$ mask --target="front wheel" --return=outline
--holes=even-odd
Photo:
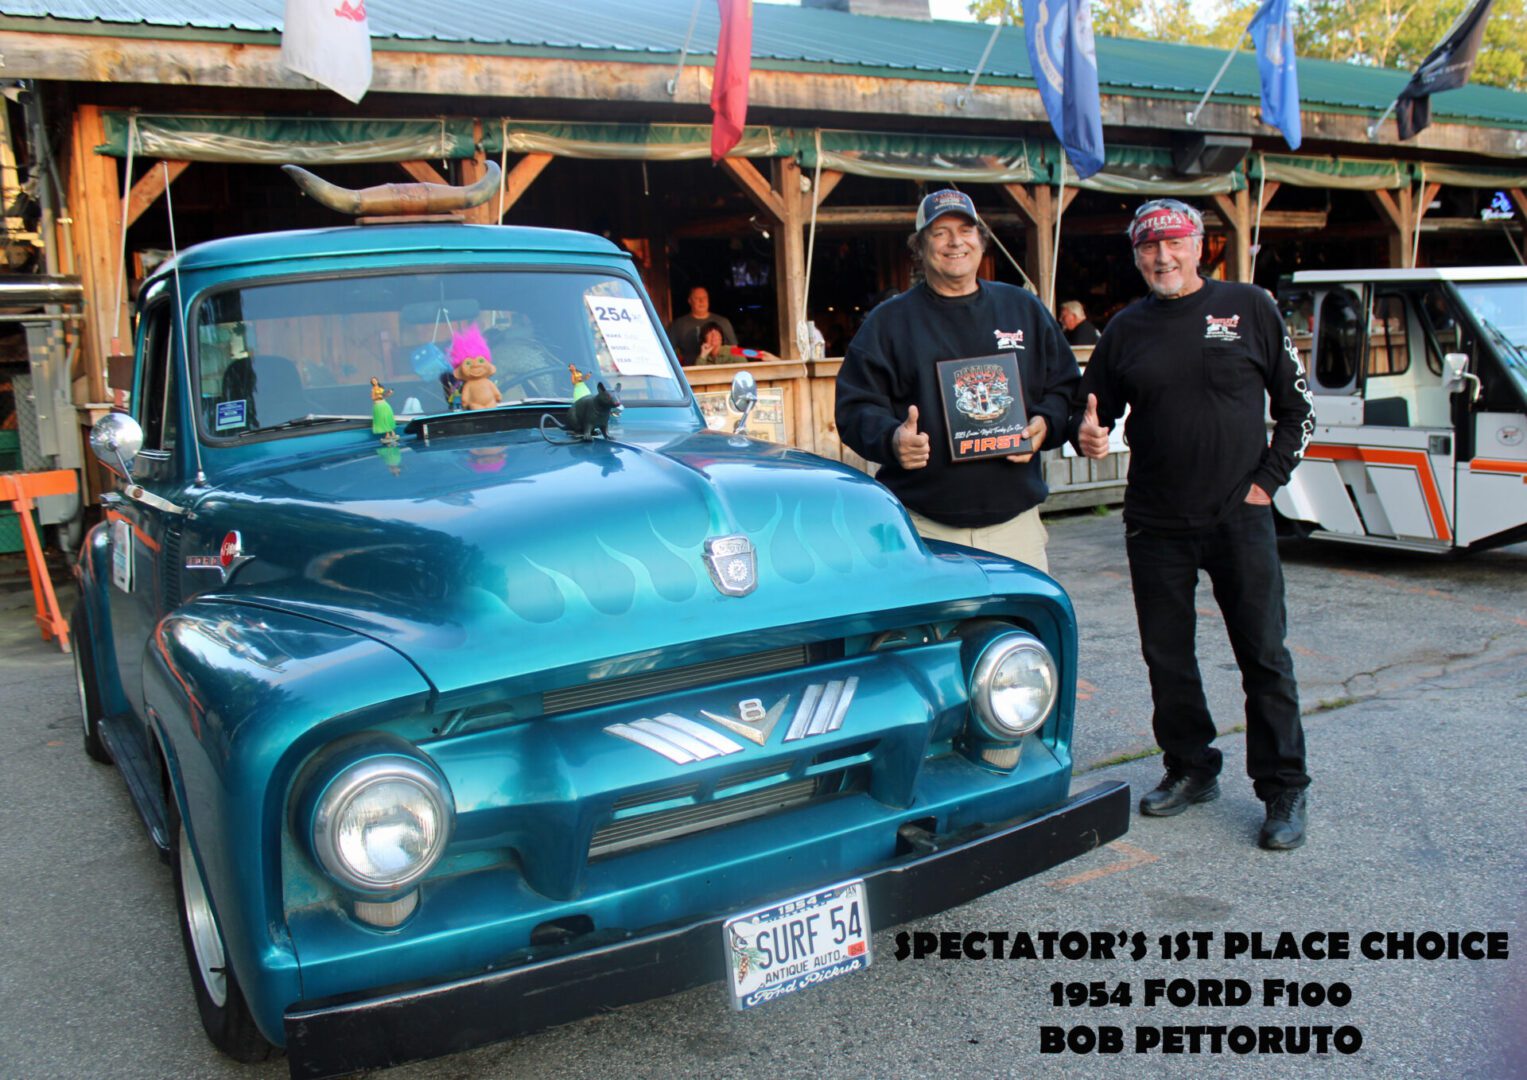
[[[102,714],[99,686],[89,634],[89,629],[82,601],[71,612],[69,629],[77,693],[83,724],[83,743],[85,751],[92,760],[104,764],[112,764],[112,759],[100,733]]]
[[[169,792],[170,832],[176,849],[172,861],[180,926],[198,1009],[205,1032],[217,1050],[244,1064],[266,1061],[275,1049],[258,1030],[232,967],[228,963],[221,932],[172,792]]]

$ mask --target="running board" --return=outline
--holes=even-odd
[[[1310,533],[1309,538],[1314,540],[1371,546],[1378,546],[1399,550],[1436,555],[1448,553],[1456,549],[1451,543],[1443,541],[1408,541],[1375,536],[1369,534],[1359,535],[1339,533],[1317,529]]]
[[[100,720],[99,729],[101,737],[125,781],[132,801],[148,831],[162,861],[168,863],[170,854],[168,830],[158,770],[145,752],[142,739],[136,736],[132,726],[137,722],[129,717],[111,717]]]

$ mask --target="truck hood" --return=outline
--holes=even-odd
[[[977,560],[928,552],[892,495],[856,470],[791,449],[712,433],[669,434],[666,439],[555,445],[524,431],[377,448],[371,445],[231,476],[199,501],[181,543],[187,558],[217,553],[228,533],[237,532],[245,562],[204,596],[294,611],[375,638],[404,654],[441,693],[488,693],[494,684],[539,672],[548,684],[617,656],[636,666],[676,648],[698,661],[722,639],[744,635],[757,650],[812,638],[811,626],[891,608],[946,608],[952,601],[987,599],[991,590]],[[723,595],[706,565],[706,540],[735,535],[747,537],[756,553],[756,589],[743,597]]]

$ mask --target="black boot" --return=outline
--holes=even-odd
[[[1202,778],[1183,773],[1168,771],[1156,788],[1141,798],[1139,811],[1146,816],[1171,816],[1181,813],[1191,804],[1212,801],[1220,795],[1217,779],[1213,777]]]
[[[1307,817],[1307,795],[1303,789],[1295,790],[1286,790],[1266,801],[1267,809],[1266,818],[1261,828],[1258,842],[1263,849],[1285,850],[1299,847],[1304,843]]]

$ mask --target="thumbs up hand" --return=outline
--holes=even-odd
[[[930,456],[930,442],[927,434],[919,432],[917,426],[919,413],[917,407],[914,405],[909,407],[906,420],[894,430],[893,445],[899,467],[908,470],[923,468],[928,464]]]
[[[1111,427],[1104,427],[1099,422],[1096,398],[1094,394],[1089,394],[1086,407],[1078,435],[1078,445],[1083,454],[1089,458],[1100,459],[1109,453],[1109,438]]]

